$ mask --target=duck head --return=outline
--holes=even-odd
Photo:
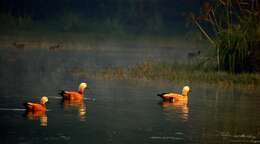
[[[41,103],[44,104],[46,104],[48,102],[48,98],[45,96],[44,95],[41,99]]]
[[[88,83],[81,83],[79,86],[79,91],[82,95],[83,94],[85,89],[88,87],[87,84]]]
[[[190,87],[188,86],[184,86],[182,91],[182,95],[187,96],[188,96],[188,95],[190,91]]]

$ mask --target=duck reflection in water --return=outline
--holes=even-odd
[[[160,102],[159,104],[163,109],[163,110],[167,116],[171,119],[176,119],[175,115],[177,114],[183,121],[187,121],[188,119],[189,111],[188,102],[187,100],[185,101],[177,101],[173,102],[165,101]]]
[[[65,110],[72,109],[76,109],[78,110],[78,114],[80,121],[85,121],[87,112],[86,106],[84,102],[84,100],[73,100],[63,99],[62,103],[63,107]]]
[[[27,110],[24,115],[27,119],[32,120],[40,120],[40,124],[42,127],[46,127],[48,123],[48,118],[45,111],[29,111]]]

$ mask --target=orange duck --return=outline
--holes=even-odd
[[[40,111],[44,111],[45,113],[46,109],[46,103],[48,102],[48,98],[45,96],[44,95],[41,99],[41,101],[37,103],[27,102],[23,105],[25,106],[27,111],[32,111],[33,112]]]
[[[84,98],[84,92],[87,87],[87,83],[81,83],[79,86],[79,91],[65,91],[63,90],[59,93],[62,97],[63,96],[64,99],[69,100],[78,101],[82,101]]]
[[[182,94],[172,93],[174,92],[166,93],[162,93],[157,95],[160,96],[164,101],[168,101],[172,102],[177,101],[187,101],[188,99],[188,97],[190,90],[189,86],[184,86],[183,91],[182,89]]]

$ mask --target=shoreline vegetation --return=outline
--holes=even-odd
[[[201,55],[203,59],[194,59],[195,61],[191,63],[176,63],[170,64],[151,61],[145,62],[131,66],[126,67],[108,67],[94,72],[94,74],[83,68],[75,71],[69,71],[73,74],[95,79],[120,80],[160,80],[184,84],[185,83],[203,83],[220,85],[224,87],[229,87],[235,85],[242,85],[246,87],[257,87],[260,83],[260,74],[257,72],[232,73],[223,71],[218,71],[216,63],[212,59],[208,59],[209,55]],[[47,32],[39,37],[38,32],[30,32],[30,31],[14,35],[0,35],[0,48],[23,49],[32,48],[39,49],[43,48],[52,51],[52,50],[56,51],[69,49],[86,51],[90,50],[94,50],[97,48],[102,48],[103,46],[111,43],[123,48],[125,46],[134,44],[143,47],[171,48],[186,47],[192,47],[194,43],[187,43],[183,44],[184,40],[173,37],[164,37],[142,36],[137,37],[132,35],[120,37],[109,36],[106,34],[89,34],[83,33],[81,34],[72,32],[56,33]],[[211,49],[207,47],[206,49]]]
[[[260,53],[259,49],[260,43],[260,4],[258,1],[246,0],[242,1],[234,0],[218,0],[214,2],[204,2],[201,9],[202,11],[200,15],[196,16],[192,12],[190,16],[194,24],[201,33],[208,41],[212,45],[215,50],[215,57],[217,63],[218,71],[224,71],[232,73],[259,72],[260,70],[259,63],[260,65]]]
[[[225,72],[220,72],[212,70],[208,70],[196,67],[196,65],[190,64],[175,64],[157,63],[145,62],[147,63],[138,64],[130,67],[124,68],[122,67],[106,68],[93,73],[91,73],[87,70],[81,69],[74,71],[70,71],[72,74],[81,76],[95,79],[118,80],[141,80],[162,81],[160,80],[172,82],[179,84],[186,84],[197,83],[218,85],[222,87],[228,87],[236,85],[240,85],[244,86],[248,88],[253,88],[257,87],[260,83],[260,73],[241,73],[237,74]]]

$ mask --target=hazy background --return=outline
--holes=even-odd
[[[125,34],[125,33],[138,34],[174,35],[178,34],[182,34],[187,31],[186,22],[188,12],[199,12],[203,0],[181,0],[177,1],[169,0],[36,0],[0,0],[0,9],[1,29],[2,33],[8,31],[16,29],[23,30],[45,30],[62,32],[66,31],[81,32],[91,32]]]

